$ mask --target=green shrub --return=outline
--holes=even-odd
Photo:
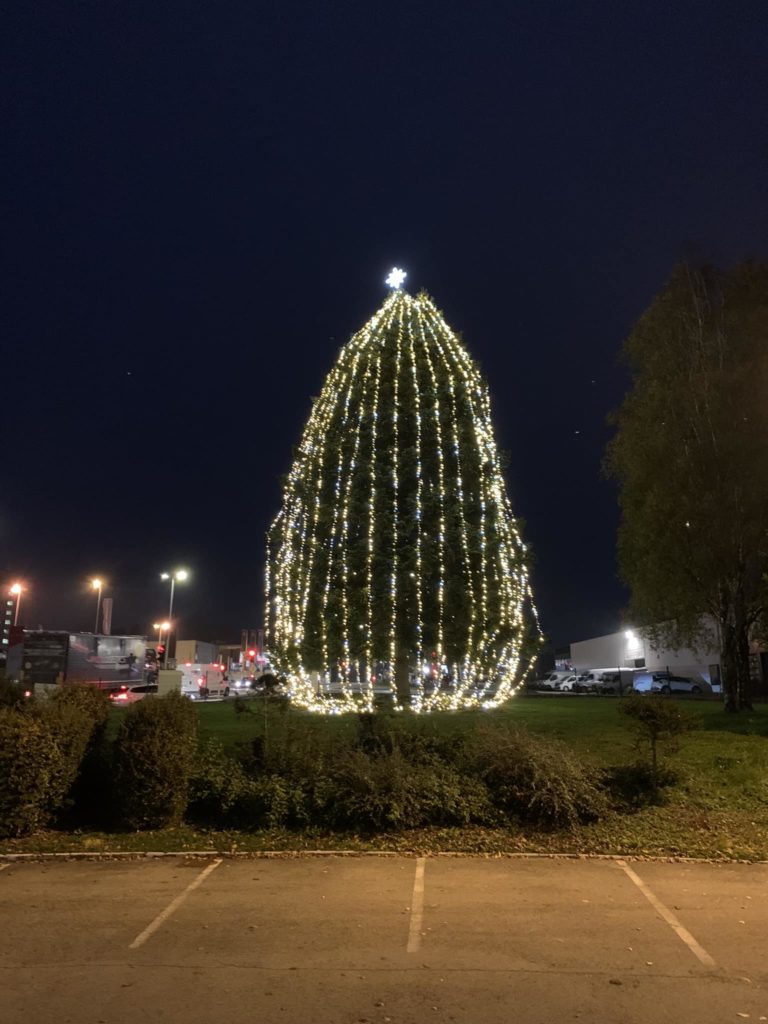
[[[275,774],[299,781],[307,781],[321,776],[325,773],[327,763],[343,751],[351,748],[354,739],[350,734],[336,734],[327,729],[327,725],[322,719],[299,716],[288,716],[277,710],[269,716],[269,725],[266,733],[254,738],[247,749],[243,751],[242,762],[248,775],[255,778],[268,774]]]
[[[59,690],[41,706],[59,734],[64,733],[62,745],[68,760],[72,781],[65,803],[63,820],[69,826],[92,825],[106,826],[110,824],[111,798],[110,788],[111,772],[111,749],[106,740],[107,722],[110,710],[110,700],[106,693],[92,687],[81,685],[69,685]]]
[[[662,786],[662,777],[659,761],[659,755],[662,747],[668,754],[676,751],[678,737],[698,726],[697,720],[676,704],[661,696],[634,694],[620,701],[619,711],[630,719],[636,738],[637,747],[648,759],[650,770],[650,785],[655,792]]]
[[[189,794],[186,818],[191,822],[216,827],[233,825],[234,812],[247,790],[250,782],[239,762],[226,754],[219,740],[211,739],[205,744],[196,757],[189,784]]]
[[[312,779],[304,781],[272,773],[248,775],[240,762],[228,756],[217,741],[213,740],[204,746],[197,759],[190,782],[189,799],[186,817],[189,822],[218,828],[227,827],[245,829],[304,827],[311,823]]]
[[[72,684],[63,687],[54,692],[45,704],[54,708],[70,708],[78,710],[90,719],[94,726],[102,724],[108,719],[111,704],[107,693],[94,687],[85,685]]]
[[[378,754],[383,752],[390,753],[398,748],[408,761],[429,762],[437,757],[449,762],[455,761],[463,743],[462,737],[435,731],[434,723],[426,717],[416,720],[394,713],[366,713],[357,714],[354,745],[367,753]]]
[[[329,763],[349,747],[342,741],[336,747],[326,730],[301,722],[291,721],[283,715],[281,723],[265,737],[256,737],[242,763],[248,782],[233,812],[241,827],[248,829],[265,828],[305,828],[314,821],[324,825],[321,809],[324,805]]]
[[[104,726],[109,712],[109,699],[106,694],[93,688],[73,685],[56,691],[49,699],[31,705],[32,712],[44,718],[54,734],[65,760],[69,788],[75,784],[85,757],[97,731]]]
[[[311,824],[316,810],[314,796],[316,786],[324,784],[322,778],[304,781],[275,774],[269,774],[248,780],[233,810],[234,821],[243,829],[252,830],[263,828],[275,829],[282,828],[305,828]]]
[[[160,828],[179,823],[187,806],[190,779],[195,760],[196,746],[197,712],[193,704],[179,693],[172,693],[162,697],[146,699],[131,706],[127,711],[114,744],[114,767],[113,772],[115,803],[119,821],[125,826],[134,829]]]
[[[10,708],[0,708],[0,836],[16,837],[30,834],[48,824],[53,813],[61,805],[71,781],[66,758],[46,717]]]
[[[599,819],[607,809],[606,800],[591,775],[569,747],[559,741],[530,734],[522,729],[488,726],[478,730],[468,742],[464,756],[468,771],[474,772],[487,786],[494,805],[508,817],[550,829],[571,829],[579,823]]]
[[[0,678],[0,707],[19,707],[25,704],[29,699],[25,695],[25,688],[21,683],[15,682],[4,678]]]
[[[361,749],[341,751],[329,764],[326,786],[320,801],[323,817],[328,826],[367,831],[414,828],[430,825],[461,825],[474,821],[487,823],[496,818],[485,788],[479,780],[461,775],[457,770],[434,755],[430,756],[421,749],[418,761],[410,758],[396,745],[392,750],[370,753]]]
[[[651,765],[646,760],[631,764],[615,766],[605,769],[602,774],[602,785],[615,809],[622,811],[635,811],[647,806],[664,803],[662,789],[673,785],[677,780],[674,772],[666,766],[657,769],[655,776]]]
[[[361,712],[357,714],[356,721],[355,746],[368,753],[377,752],[383,749],[392,749],[392,736],[403,731],[398,729],[399,723],[393,711],[382,711],[380,712]]]
[[[102,727],[108,712],[108,699],[99,692],[80,687],[56,692],[50,699],[35,701],[22,698],[23,703],[4,710],[0,757],[0,831],[7,835],[21,835],[42,827],[76,803],[78,784],[84,761],[97,730]]]

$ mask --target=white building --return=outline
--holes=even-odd
[[[194,664],[211,664],[219,661],[218,645],[213,643],[193,640],[177,640],[175,648],[175,660],[178,665],[189,663]]]
[[[667,671],[671,674],[704,680],[717,689],[720,684],[720,653],[715,646],[702,645],[696,649],[683,648],[675,650],[663,647],[655,649],[640,630],[625,629],[614,633],[574,643],[570,647],[572,668],[577,671],[614,668],[632,671],[636,673],[644,671]]]

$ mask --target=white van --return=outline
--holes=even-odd
[[[594,669],[583,672],[579,677],[579,684],[584,691],[602,694],[612,694],[623,695],[632,691],[633,683],[633,678],[636,673],[635,669],[617,668]]]
[[[537,689],[552,690],[559,690],[562,682],[573,674],[573,670],[555,670],[548,673],[533,684]]]
[[[186,663],[176,666],[182,674],[181,685],[181,693],[193,700],[221,699],[229,696],[230,690],[228,680],[220,664],[201,664]]]

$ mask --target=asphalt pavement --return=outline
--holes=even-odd
[[[167,859],[128,861],[9,863],[0,866],[0,1023],[7,1024],[132,1024],[167,1021],[188,1024],[414,1024],[426,1021],[469,1024],[543,1024],[572,1021],[612,1024],[711,1024],[768,1021],[768,866],[607,860],[368,857],[331,857],[264,859]]]

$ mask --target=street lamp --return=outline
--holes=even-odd
[[[154,623],[153,628],[158,630],[158,647],[162,641],[162,633],[167,632],[170,628],[170,622],[164,622],[162,623]]]
[[[97,593],[97,601],[94,634],[98,633],[99,616],[102,592],[103,581],[99,578],[95,578],[91,580],[91,586]]]
[[[10,593],[16,598],[16,602],[14,618],[14,627],[18,625],[19,612],[23,588],[20,583],[16,582],[10,588]]]
[[[170,630],[173,619],[173,606],[175,587],[175,582],[185,582],[188,578],[189,574],[187,570],[183,569],[178,569],[171,573],[165,572],[160,575],[161,580],[170,580],[171,585],[170,590],[170,596],[168,620],[168,632],[166,640],[166,649],[164,662],[166,669],[168,661],[170,644]]]

